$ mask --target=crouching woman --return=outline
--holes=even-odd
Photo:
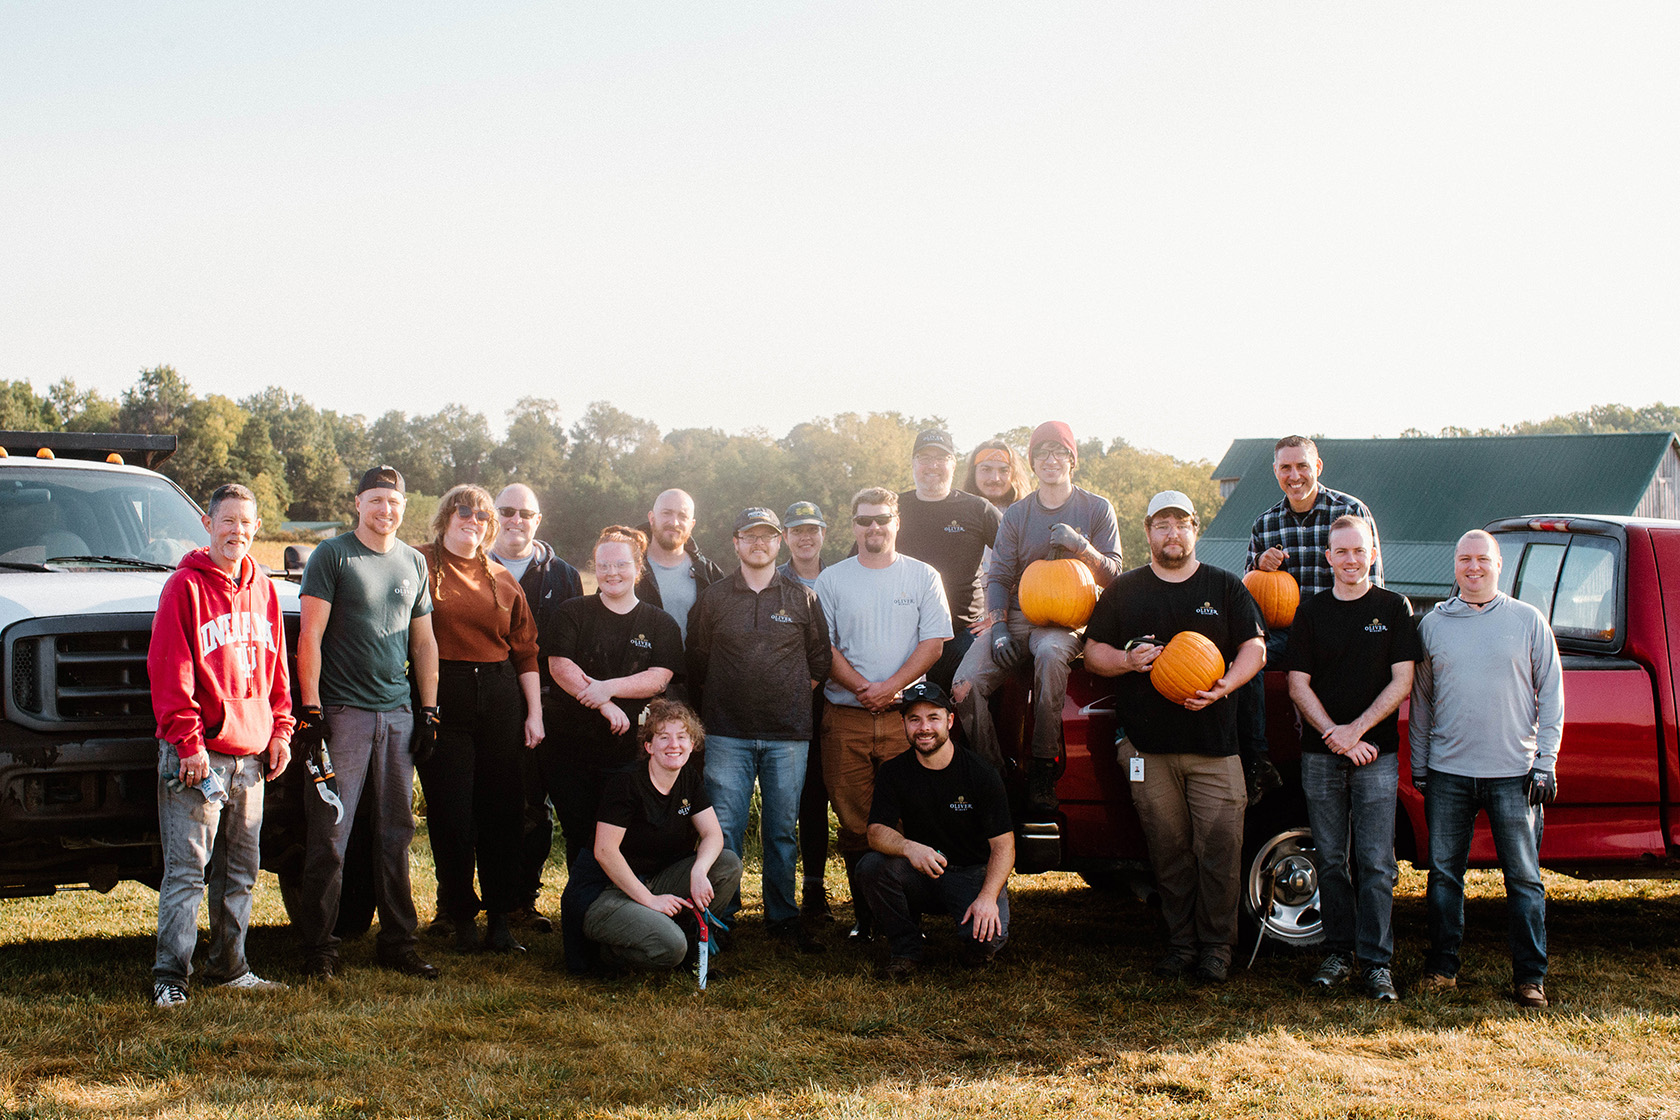
[[[598,812],[594,847],[573,867],[562,903],[568,969],[587,972],[601,948],[622,964],[649,970],[677,968],[689,953],[688,924],[679,922],[690,902],[704,909],[716,896],[731,897],[739,885],[742,869],[739,857],[726,850],[716,813],[706,795],[702,767],[685,765],[703,742],[703,728],[692,710],[676,701],[656,700],[648,705],[639,738],[647,763],[613,774],[604,791]]]

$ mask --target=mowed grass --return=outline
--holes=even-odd
[[[558,971],[560,934],[531,935],[532,952],[517,959],[461,955],[428,938],[422,948],[445,974],[432,984],[373,969],[371,935],[347,946],[341,980],[304,984],[273,878],[263,876],[249,954],[258,972],[296,985],[271,997],[195,990],[187,1008],[161,1013],[148,1004],[156,896],[144,887],[0,903],[0,1111],[9,1116],[308,1117],[488,1116],[747,1117],[838,1116],[1455,1117],[1680,1116],[1680,889],[1668,881],[1588,884],[1550,876],[1553,1010],[1524,1013],[1509,1003],[1502,895],[1496,875],[1475,874],[1464,990],[1378,1008],[1347,990],[1323,999],[1301,989],[1315,954],[1268,952],[1222,987],[1156,980],[1148,969],[1160,950],[1155,915],[1135,899],[1099,894],[1069,875],[1024,876],[1015,882],[1013,938],[998,966],[978,975],[941,963],[951,942],[941,929],[932,937],[929,969],[902,988],[874,979],[875,954],[843,945],[834,926],[826,955],[806,958],[769,942],[762,933],[754,868],[741,930],[710,990],[698,993],[691,978],[579,980]],[[1423,875],[1405,868],[1397,906],[1398,976],[1404,989],[1418,976],[1424,945]],[[414,849],[422,917],[429,917],[433,887],[423,839]]]

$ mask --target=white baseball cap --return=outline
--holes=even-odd
[[[1193,517],[1195,513],[1193,502],[1186,494],[1175,490],[1166,490],[1158,493],[1151,499],[1147,508],[1146,519],[1152,518],[1163,509],[1177,509]]]

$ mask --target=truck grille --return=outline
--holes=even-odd
[[[48,617],[22,621],[8,630],[5,637],[6,674],[11,686],[7,696],[7,718],[37,730],[146,730],[153,722],[146,665],[151,619],[150,614],[121,614],[117,615]]]

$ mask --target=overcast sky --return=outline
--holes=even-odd
[[[1216,459],[1232,438],[1302,431],[1349,437],[1506,423],[1604,403],[1679,402],[1680,4],[919,3],[251,4],[0,2],[0,377],[121,391],[142,367],[172,363],[198,391],[240,396],[275,383],[340,412],[429,411],[458,400],[500,419],[520,395],[556,398],[568,423],[598,398],[662,425],[785,432],[798,421],[850,410],[944,415],[964,446],[1013,425],[1066,417],[1078,433]]]

